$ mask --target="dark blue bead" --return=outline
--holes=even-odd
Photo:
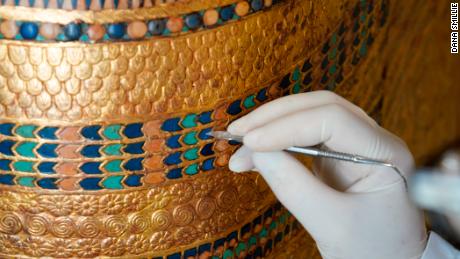
[[[219,247],[224,246],[226,240],[224,239],[226,238],[222,238],[217,240],[214,242],[214,248],[216,251]]]
[[[339,65],[341,65],[345,62],[346,58],[346,55],[344,50],[340,55],[339,58]]]
[[[306,75],[305,74],[303,81],[301,82],[305,85],[307,85],[311,83],[312,81],[311,73],[310,73]]]
[[[266,243],[264,248],[265,252],[267,252],[271,250],[272,248],[272,241],[271,239],[266,242],[268,243]]]
[[[0,134],[8,136],[13,136],[12,130],[15,125],[11,123],[2,123],[4,124],[0,124]]]
[[[14,141],[8,140],[4,140],[0,142],[0,153],[4,153],[2,154],[12,156],[15,154],[12,152],[12,148],[15,143]]]
[[[262,89],[257,93],[256,98],[258,101],[263,102],[267,100],[268,99],[267,94],[267,90],[268,89],[264,88]]]
[[[171,170],[167,173],[166,177],[169,179],[177,179],[182,177],[182,168],[176,168]]]
[[[57,178],[43,178],[37,181],[37,185],[45,189],[58,189],[55,182],[57,181]]]
[[[203,254],[205,252],[210,252],[211,250],[211,244],[207,243],[206,244],[200,245],[198,249],[198,251],[199,255]]]
[[[201,124],[207,124],[211,122],[212,122],[212,111],[206,111],[208,112],[204,112],[199,115],[198,120]]]
[[[339,28],[338,34],[341,35],[346,31],[346,28],[344,22],[342,22]]]
[[[344,39],[343,39],[339,42],[338,49],[341,50],[345,48],[345,46]]]
[[[335,83],[341,83],[343,80],[343,73],[341,72],[343,72],[341,69],[336,77],[335,81],[337,82]]]
[[[82,32],[81,25],[76,23],[69,23],[71,24],[67,24],[64,28],[64,34],[68,40],[78,40],[80,37]]]
[[[201,155],[205,156],[209,156],[214,154],[213,145],[213,143],[209,143],[207,144],[202,148],[200,152],[201,154]]]
[[[278,233],[275,237],[275,241],[274,239],[275,245],[282,241],[282,233]]]
[[[285,228],[284,233],[284,235],[288,235],[290,232],[290,228],[288,224]]]
[[[120,39],[124,36],[125,32],[125,25],[122,23],[117,23],[115,24],[110,24],[107,29],[107,32],[110,38],[115,39]]]
[[[202,130],[201,130],[198,136],[200,139],[205,140],[210,139],[213,137],[208,134],[209,133],[212,131],[212,128],[206,128]]]
[[[254,11],[258,11],[262,9],[264,5],[264,4],[263,0],[252,0],[251,2],[251,6]]]
[[[235,146],[236,145],[240,145],[241,143],[237,141],[231,140],[227,142],[230,143],[228,144]]]
[[[327,41],[323,46],[321,51],[322,51],[323,54],[326,54],[330,48],[329,43],[329,41]]]
[[[196,248],[192,248],[190,249],[185,251],[184,254],[184,258],[193,257],[194,259],[197,254],[197,250]]]
[[[71,0],[72,8],[75,9],[77,8],[78,0]]]
[[[163,257],[155,257],[152,259],[163,259]]]
[[[88,174],[101,174],[103,173],[100,169],[101,162],[87,162],[80,166],[80,170],[85,173]]]
[[[164,163],[167,165],[174,165],[178,164],[182,162],[181,159],[181,152],[176,152],[171,154],[164,159]]]
[[[54,162],[41,162],[38,166],[38,170],[42,173],[51,174],[55,173],[54,170],[54,166],[58,163]]]
[[[12,161],[7,159],[0,159],[0,170],[5,171],[11,171],[10,165]]]
[[[184,20],[187,27],[192,30],[198,29],[202,24],[202,18],[200,14],[198,13],[192,13],[188,15],[187,15]]]
[[[229,241],[229,242],[233,239],[237,239],[238,235],[239,234],[235,231],[231,233],[227,236],[227,241]]]
[[[99,187],[99,182],[103,179],[101,178],[85,178],[80,181],[80,186],[85,190],[99,190],[103,188],[100,185]]]
[[[289,87],[291,83],[290,79],[291,75],[289,74],[288,74],[284,76],[279,85],[280,88],[285,89]]]
[[[99,0],[99,3],[101,7],[105,6],[105,1],[107,0]],[[88,10],[90,6],[88,6],[87,8]]]
[[[231,115],[236,115],[243,111],[242,110],[240,106],[241,106],[241,100],[237,100],[230,104],[226,112]]]
[[[86,145],[88,146],[84,146],[80,153],[84,156],[87,157],[94,158],[101,157],[99,150],[102,146],[103,145]]]
[[[278,211],[282,209],[282,206],[280,202],[277,202],[274,206],[275,211]]]
[[[307,61],[305,61],[302,67],[301,71],[304,72],[305,72],[312,68],[312,65],[308,59]]]
[[[36,38],[38,34],[39,30],[38,25],[32,22],[23,22],[20,27],[20,33],[24,39],[31,40]]]
[[[86,8],[87,10],[90,9],[90,8],[92,1],[93,0],[85,0]],[[102,4],[101,7],[103,6]]]
[[[323,60],[321,64],[321,69],[324,69],[328,66],[329,62],[328,56],[326,56]]]
[[[143,136],[142,129],[143,124],[141,123],[132,123],[134,124],[129,124],[125,126],[123,133],[126,137],[131,138],[138,138]]]
[[[141,180],[141,179],[143,175],[131,174],[132,175],[128,175],[125,179],[124,182],[127,186],[132,187],[137,187],[142,185]]]
[[[356,46],[360,44],[360,39],[359,35],[356,35],[355,40],[354,38],[353,45],[355,45]]]
[[[273,213],[272,209],[270,208],[271,209],[267,209],[264,214],[264,217],[267,218],[272,217]]]
[[[174,254],[169,255],[168,254],[167,259],[181,259],[181,254],[180,253],[176,253]]]
[[[179,131],[183,129],[179,126],[180,118],[173,118],[166,120],[163,124],[161,128],[164,131],[168,131],[170,132]]]
[[[55,134],[58,129],[57,127],[45,127],[43,128],[37,132],[37,135],[42,138],[46,139],[50,139],[53,140],[57,139],[56,135]]]
[[[244,234],[249,233],[251,230],[251,223],[247,223],[249,224],[244,225],[242,229],[241,230],[241,236],[244,236]]]
[[[204,160],[201,166],[201,169],[204,171],[208,171],[214,169],[214,162],[215,158],[209,158],[211,159]]]
[[[58,9],[62,9],[64,1],[65,0],[57,0]]]
[[[222,7],[220,11],[220,17],[223,21],[227,21],[233,18],[234,12],[234,6],[230,5],[224,7]]]
[[[167,21],[165,20],[167,19],[159,19],[155,20],[152,20],[148,22],[148,31],[153,35],[162,35],[165,30]]]
[[[37,153],[43,157],[50,158],[56,158],[57,156],[56,152],[55,151],[58,145],[56,144],[43,144],[37,149]]]
[[[324,84],[327,83],[328,79],[329,79],[327,75],[327,71],[326,74],[325,72],[322,78],[321,77],[320,83]]]
[[[138,171],[143,169],[143,165],[142,164],[143,158],[135,158],[128,160],[123,166],[126,170],[131,171]]]
[[[166,140],[166,145],[169,147],[174,149],[182,147],[181,146],[181,145],[179,141],[179,140],[181,136],[182,135],[174,135],[170,137]]]
[[[81,130],[81,134],[86,138],[92,140],[102,140],[102,138],[99,134],[98,132],[101,128],[101,126],[97,125],[94,125],[85,127]]]
[[[0,184],[9,185],[15,185],[14,180],[13,182],[14,178],[14,175],[8,174],[4,174],[0,175]]]
[[[257,217],[257,218],[253,220],[253,224],[256,225],[261,224],[262,220],[261,216]]]
[[[135,143],[131,143],[127,145],[123,148],[124,152],[131,154],[143,154],[144,152],[143,148],[144,142],[139,142]]]
[[[263,256],[262,249],[260,246],[258,247],[257,247],[253,255],[255,259],[256,258],[261,257]]]

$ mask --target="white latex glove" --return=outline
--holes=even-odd
[[[314,238],[321,254],[324,258],[359,259],[401,259],[420,258],[426,245],[426,233],[422,214],[409,201],[402,179],[391,169],[377,166],[361,165],[327,159],[316,159],[314,168],[317,177],[311,174],[308,169],[291,155],[280,150],[292,146],[310,146],[321,144],[332,150],[357,154],[373,158],[390,161],[398,166],[406,175],[413,169],[413,159],[405,144],[399,139],[379,126],[359,108],[333,93],[325,91],[294,95],[278,99],[262,106],[231,124],[228,128],[229,133],[244,136],[244,144],[230,159],[230,169],[237,172],[255,170],[260,172],[278,198],[293,214]]]

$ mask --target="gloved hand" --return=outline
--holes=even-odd
[[[321,144],[332,150],[357,154],[394,163],[406,176],[413,170],[413,159],[405,144],[399,139],[379,126],[359,108],[333,93],[325,91],[317,91],[309,93],[294,95],[278,99],[262,106],[231,124],[228,128],[229,133],[244,136],[244,144],[230,159],[230,169],[236,172],[255,170],[261,174],[279,199],[303,225],[315,240],[323,258],[360,259],[401,259],[420,258],[426,245],[426,233],[422,214],[410,202],[402,179],[392,169],[378,166],[362,165],[328,159],[315,159],[313,168],[316,177],[302,164],[291,155],[280,150],[292,146],[310,146]]]

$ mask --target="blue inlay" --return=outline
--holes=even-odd
[[[191,257],[195,258],[195,257],[197,254],[197,250],[196,248],[192,248],[190,249],[185,251],[184,253],[184,257],[186,258]]]
[[[80,166],[80,170],[87,174],[101,174],[103,173],[100,169],[101,162],[87,162]]]
[[[143,158],[134,158],[129,160],[123,165],[123,168],[129,171],[136,171],[144,169],[142,164]]]
[[[101,157],[99,150],[102,146],[103,145],[86,145],[88,146],[84,146],[80,153],[83,155],[83,156],[92,158]]]
[[[308,59],[307,61],[305,61],[302,67],[301,71],[304,72],[305,72],[312,68],[312,65]]]
[[[161,127],[161,128],[163,131],[167,131],[171,132],[178,131],[182,130],[182,127],[179,126],[180,120],[180,118],[172,118],[167,120],[166,120]]]
[[[181,146],[180,142],[179,141],[179,140],[181,136],[182,135],[174,135],[170,137],[166,140],[166,145],[170,148],[176,149],[174,148],[180,148]]]
[[[185,24],[189,29],[194,30],[199,28],[202,24],[202,18],[200,14],[198,13],[192,13],[187,15],[186,15],[184,20]]]
[[[65,0],[57,0],[57,4],[59,9],[62,9],[64,1]]]
[[[201,149],[200,153],[204,156],[209,156],[214,154],[213,145],[213,143],[209,143],[207,144]]]
[[[137,187],[142,185],[141,180],[141,179],[143,175],[131,174],[132,175],[128,175],[125,179],[124,182],[127,186],[132,187]]]
[[[105,0],[99,0],[99,3],[101,7],[104,7],[105,5]]]
[[[88,11],[90,8],[92,0],[85,0],[86,8]],[[103,8],[103,6],[100,7]]]
[[[0,153],[3,153],[5,155],[14,156],[14,153],[12,152],[12,148],[15,143],[14,141],[8,140],[4,140],[0,142]]]
[[[205,140],[210,139],[213,137],[207,134],[210,133],[212,130],[212,128],[206,128],[202,130],[201,130],[198,136],[200,139]]]
[[[110,38],[115,39],[122,39],[125,33],[125,24],[121,23],[114,23],[116,24],[112,24],[108,25],[107,32]]]
[[[264,1],[262,0],[252,0],[251,2],[251,6],[254,11],[258,11],[262,9],[264,5]]]
[[[286,75],[285,75],[281,81],[279,85],[280,88],[285,89],[289,87],[291,83],[290,76],[291,78],[291,74],[290,73]]]
[[[282,238],[282,233],[278,233],[275,237],[275,245],[280,242],[281,242]]]
[[[273,212],[272,209],[269,209],[265,211],[264,216],[265,218],[272,217],[273,216]]]
[[[227,109],[227,113],[231,115],[236,115],[243,111],[242,110],[240,106],[241,106],[241,100],[237,100],[230,104],[228,108]]]
[[[206,124],[212,122],[211,114],[212,116],[212,111],[209,111],[201,113],[198,117],[198,121],[202,124]]]
[[[144,142],[139,142],[135,143],[131,143],[126,145],[123,149],[124,152],[131,154],[143,154],[144,152],[143,148]]]
[[[85,190],[99,190],[103,188],[99,185],[99,182],[103,179],[101,178],[84,178],[86,179],[82,179],[79,184]]]
[[[182,168],[176,168],[171,170],[167,173],[166,177],[169,179],[177,179],[182,177]]]
[[[241,230],[241,236],[244,236],[244,234],[249,233],[251,230],[251,223],[247,223],[249,224],[244,225],[242,229]]]
[[[311,73],[308,73],[308,74],[304,76],[302,83],[305,85],[309,85],[312,81]]]
[[[7,159],[0,159],[0,170],[7,171],[11,171],[10,165],[12,161]]]
[[[148,31],[153,35],[161,35],[165,31],[167,20],[165,19],[158,19],[156,20],[152,20],[148,22]]]
[[[15,125],[11,123],[2,123],[4,124],[0,124],[0,134],[8,136],[13,136],[12,130]]]
[[[58,127],[45,127],[43,128],[37,132],[37,135],[42,138],[46,139],[50,139],[53,140],[57,139],[57,138],[55,134],[58,129]]]
[[[35,39],[37,37],[39,30],[38,26],[36,23],[32,22],[23,22],[20,27],[20,33],[23,38],[29,40]]]
[[[138,138],[143,136],[142,129],[143,124],[141,123],[132,123],[134,124],[130,124],[126,125],[123,131],[123,133],[126,137],[131,138]]]
[[[94,125],[85,127],[81,130],[81,134],[86,138],[92,140],[102,140],[102,138],[99,134],[98,132],[101,128],[101,126],[97,125]]]
[[[214,169],[214,162],[215,158],[209,158],[211,159],[207,159],[202,163],[201,168],[204,171],[208,171]]]
[[[77,7],[78,0],[71,0],[71,4],[73,9],[76,9]]]
[[[253,255],[255,257],[253,258],[258,258],[263,256],[262,249],[261,247],[257,247]]]
[[[217,240],[214,242],[214,248],[216,251],[219,247],[224,246],[226,240],[224,239],[226,238],[222,238]]]
[[[268,98],[267,94],[267,90],[268,89],[264,88],[262,89],[257,93],[256,98],[258,101],[263,102],[267,100]]]
[[[9,185],[15,185],[14,180],[13,182],[14,178],[14,175],[8,174],[4,174],[0,175],[0,184]]]
[[[55,182],[57,181],[57,178],[43,178],[37,181],[37,185],[45,189],[58,189]]]
[[[37,167],[40,172],[42,173],[51,174],[55,173],[53,167],[58,163],[56,162],[41,162]]]
[[[238,237],[238,232],[235,231],[235,232],[230,233],[227,237],[227,241],[231,241],[233,239],[237,239]]]
[[[29,0],[28,3],[29,1],[29,6],[33,7],[34,5],[35,7],[35,0]]]
[[[44,4],[45,8],[48,8],[49,0],[44,0]]]
[[[167,165],[174,165],[178,164],[182,162],[181,159],[181,152],[176,152],[171,154],[164,159],[164,163]]]
[[[182,258],[180,253],[176,253],[174,254],[169,255],[168,254],[167,259],[180,259]]]
[[[227,21],[233,18],[234,12],[234,6],[232,5],[227,5],[229,6],[222,7],[220,11],[220,17],[222,20],[223,21]]]
[[[207,244],[204,244],[200,246],[199,245],[198,252],[200,255],[204,253],[205,252],[210,252],[211,250],[211,246],[208,242]]]
[[[58,145],[59,144],[42,144],[37,150],[36,149],[37,153],[43,157],[51,158],[55,158],[58,157],[55,151]]]

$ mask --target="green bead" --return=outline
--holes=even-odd
[[[185,173],[189,175],[193,175],[198,173],[199,170],[197,169],[199,169],[198,164],[193,164],[189,166],[185,169]]]
[[[269,227],[269,229],[270,231],[276,228],[277,226],[277,222],[276,221],[272,221]]]
[[[333,75],[336,71],[337,69],[336,65],[334,64],[332,64],[329,68],[329,74]]]
[[[197,133],[195,132],[190,132],[186,134],[183,139],[183,142],[188,145],[193,145],[197,143],[198,141],[197,137],[196,139],[196,135]]]
[[[359,52],[361,57],[365,56],[367,53],[367,46],[366,41],[365,41],[361,44]]]
[[[233,258],[233,252],[229,249],[228,249],[224,251],[223,255],[223,259]]]
[[[265,227],[260,231],[259,236],[260,238],[265,237],[269,236],[268,235],[268,232],[266,228]]]
[[[301,84],[300,82],[296,82],[293,87],[292,92],[295,94],[299,93],[301,88]]]
[[[337,52],[337,48],[333,48],[329,53],[328,56],[329,60],[332,60],[336,58]]]
[[[122,144],[110,144],[106,146],[101,150],[105,153],[105,154],[114,156],[121,155],[122,155],[121,148],[122,148]]]
[[[335,32],[331,37],[330,41],[330,45],[335,45],[337,41],[337,35]]]
[[[122,160],[113,160],[109,162],[103,167],[107,170],[107,171],[112,173],[117,172],[122,172],[121,165]]]
[[[246,98],[245,99],[243,102],[243,106],[246,108],[251,108],[255,106],[254,97],[254,95],[250,95],[252,96],[249,96]]]
[[[37,145],[37,143],[33,142],[22,142],[17,146],[16,151],[20,156],[29,157],[33,158],[36,157],[37,157],[33,152],[34,149]]]
[[[292,79],[293,81],[297,81],[299,80],[301,76],[299,67],[296,67],[292,75]]]
[[[185,151],[184,156],[185,159],[188,160],[194,160],[198,158],[198,148],[195,148]]]
[[[30,161],[17,161],[13,163],[13,168],[18,171],[25,172],[31,172],[35,171],[33,169],[34,162]]]
[[[190,128],[195,127],[197,126],[196,119],[196,114],[189,114],[182,120],[181,124],[186,128]]]
[[[16,128],[15,132],[19,135],[25,138],[35,138],[34,132],[37,128],[37,126],[33,125],[23,125]]]
[[[123,185],[121,184],[121,180],[122,182],[124,176],[110,176],[106,178],[102,183],[103,186],[108,189],[123,189]]]
[[[109,125],[103,130],[103,134],[107,139],[112,140],[119,140],[122,138],[120,134],[121,125]]]
[[[249,247],[255,246],[257,243],[257,238],[255,236],[251,236],[248,242],[249,243]]]
[[[237,255],[239,256],[242,252],[246,251],[247,247],[246,243],[242,242],[238,243],[238,244],[235,250],[236,254]]]
[[[286,223],[287,215],[286,214],[282,214],[279,219],[279,220],[281,224],[285,224]]]
[[[29,187],[35,187],[34,180],[36,179],[33,177],[19,177],[17,181],[18,184],[22,186]]]

